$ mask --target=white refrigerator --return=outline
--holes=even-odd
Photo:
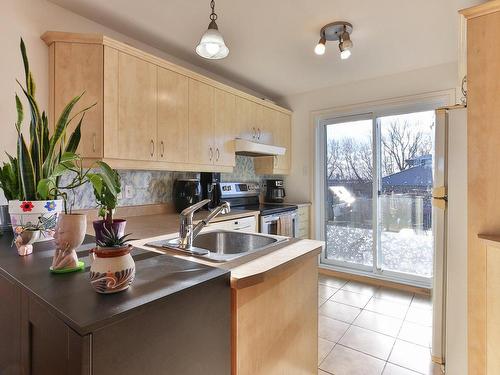
[[[447,375],[467,375],[467,121],[467,110],[462,106],[456,106],[436,110],[434,183],[433,196],[433,219],[435,257],[434,266],[433,299],[433,337],[431,350],[433,361],[444,364]]]

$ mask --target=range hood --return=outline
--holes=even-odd
[[[238,155],[257,157],[271,156],[284,155],[286,152],[286,148],[277,146],[264,144],[246,140],[237,138],[234,142],[235,148],[235,153]]]

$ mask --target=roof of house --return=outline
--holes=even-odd
[[[395,186],[427,186],[432,185],[433,181],[432,176],[432,165],[419,165],[414,167],[409,168],[400,172],[395,173],[382,178],[382,187]]]

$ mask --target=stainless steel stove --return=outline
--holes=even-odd
[[[298,206],[289,204],[261,203],[259,198],[260,194],[259,184],[251,183],[224,182],[226,183],[220,183],[221,191],[221,199],[229,202],[231,206],[231,210],[254,210],[260,212],[259,229],[260,233],[279,235],[294,237],[298,234],[298,219],[297,214]]]

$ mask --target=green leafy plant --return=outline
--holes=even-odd
[[[24,42],[21,38],[20,47],[24,66],[25,78],[25,86],[17,81],[28,102],[30,111],[29,140],[28,144],[22,131],[22,125],[24,118],[24,109],[18,94],[15,98],[17,111],[17,120],[15,124],[17,132],[17,158],[9,157],[10,161],[3,166],[0,178],[0,185],[10,198],[22,200],[45,200],[57,198],[59,189],[47,188],[47,180],[55,177],[55,181],[49,181],[57,188],[60,177],[64,171],[64,164],[77,158],[76,152],[81,138],[81,128],[85,113],[96,104],[89,106],[73,114],[73,110],[84,94],[76,96],[66,105],[55,124],[53,132],[50,136],[48,121],[45,111],[41,112],[35,97],[36,87],[30,68]],[[70,123],[78,116],[81,116],[73,133],[67,139],[67,130]],[[17,185],[13,182],[17,179]]]
[[[131,233],[120,236],[111,228],[109,229],[104,226],[103,229],[103,239],[96,242],[99,247],[108,248],[121,248],[127,245],[127,243],[133,239],[127,239],[127,237],[131,235]]]
[[[113,222],[113,214],[118,202],[118,195],[121,191],[121,180],[119,175],[116,170],[111,169],[107,171],[107,176],[109,176],[107,183],[103,184],[99,191],[94,184],[94,195],[99,207],[98,216],[103,218],[110,228]]]

